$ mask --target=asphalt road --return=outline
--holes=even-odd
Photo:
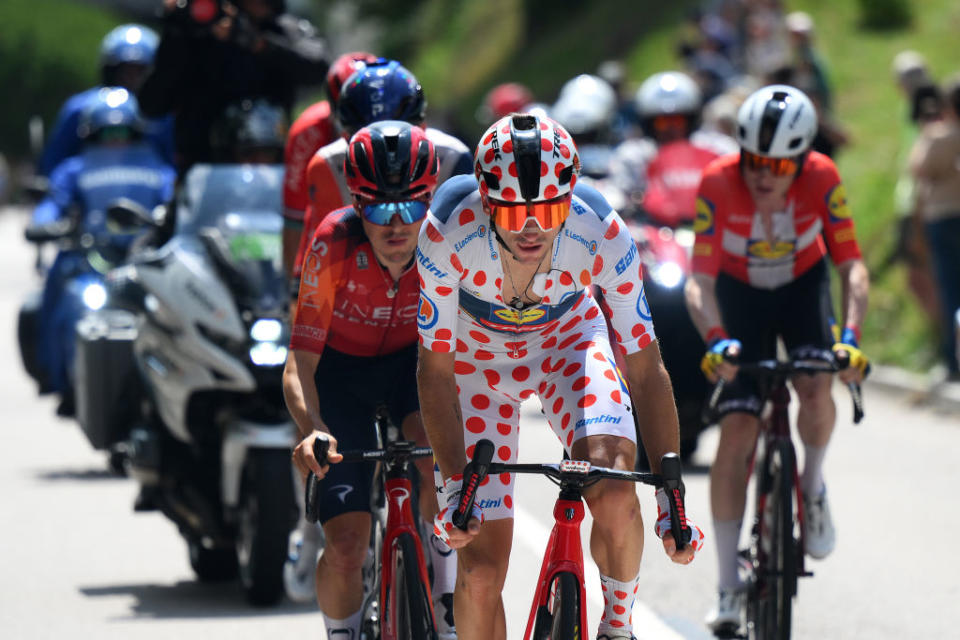
[[[269,637],[323,638],[322,623],[312,606],[287,603],[264,611],[246,606],[238,585],[202,585],[195,581],[175,527],[158,514],[133,514],[134,482],[107,474],[104,454],[93,451],[75,423],[54,417],[54,400],[39,398],[21,366],[15,338],[16,311],[25,294],[39,283],[32,271],[32,250],[22,241],[23,213],[0,209],[0,378],[3,432],[0,465],[0,637],[19,639],[66,637],[229,640]],[[839,538],[837,550],[827,561],[811,563],[815,576],[801,580],[793,636],[802,640],[847,639],[960,638],[960,563],[954,542],[960,527],[960,418],[911,406],[896,394],[866,389],[866,423],[853,427],[846,393],[837,387],[840,420],[825,466]],[[639,639],[709,638],[701,622],[713,600],[716,572],[708,505],[706,468],[716,444],[716,432],[705,433],[695,466],[686,470],[689,515],[707,534],[707,547],[690,567],[671,566],[651,533],[656,509],[652,491],[641,489],[648,541],[634,622]],[[511,638],[521,637],[550,521],[555,489],[543,478],[520,478],[517,495],[518,515],[512,562],[504,595]],[[521,429],[521,459],[555,461],[560,451],[533,405],[528,405]],[[596,568],[588,568],[591,626],[600,618]]]

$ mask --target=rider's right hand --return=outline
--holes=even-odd
[[[713,339],[708,345],[707,351],[701,361],[701,369],[710,382],[716,382],[720,377],[729,382],[735,378],[737,371],[737,367],[726,359],[734,358],[742,352],[742,346],[739,340],[724,337]]]
[[[460,498],[463,474],[458,474],[444,480],[443,488],[438,498],[441,508],[434,519],[434,535],[453,549],[459,549],[470,543],[479,532],[484,519],[481,507],[474,501],[471,517],[468,522],[466,530],[462,530],[453,524],[453,516],[457,509]]]
[[[321,466],[314,455],[314,441],[319,438],[329,441],[329,448],[326,459],[330,463],[339,463],[342,459],[342,455],[337,452],[337,439],[329,433],[315,430],[295,447],[292,458],[295,466],[304,478],[312,471],[319,480],[324,477],[329,468],[329,463]]]

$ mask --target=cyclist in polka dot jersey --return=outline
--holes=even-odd
[[[466,533],[449,525],[460,489],[460,473],[479,438],[494,440],[499,461],[516,461],[520,401],[537,394],[551,427],[572,457],[608,467],[633,469],[637,452],[631,402],[637,407],[643,440],[655,465],[664,453],[678,450],[677,418],[669,379],[662,365],[644,292],[636,246],[621,219],[596,190],[576,183],[579,161],[570,135],[554,120],[516,113],[495,123],[483,137],[475,156],[476,177],[453,177],[438,190],[420,235],[417,255],[421,289],[418,318],[420,337],[419,382],[422,415],[443,481],[435,532],[460,549],[458,582],[454,607],[460,640],[505,637],[501,593],[512,538],[513,478],[510,473],[491,478],[479,488],[474,517]],[[590,545],[606,592],[625,595],[608,599],[599,633],[608,638],[631,637],[630,619],[643,541],[639,504],[632,484],[605,481],[584,492],[595,521]],[[695,527],[693,543],[678,552],[670,535],[666,498],[657,497],[664,516],[656,528],[670,557],[681,564],[691,561],[703,538]],[[607,315],[626,363],[625,378],[617,368],[603,312],[588,290],[592,285],[604,290]]]

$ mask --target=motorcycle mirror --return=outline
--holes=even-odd
[[[154,217],[153,213],[138,203],[128,198],[119,198],[108,206],[106,212],[107,225],[113,230],[123,233],[128,233],[144,227],[154,227],[159,226]]]

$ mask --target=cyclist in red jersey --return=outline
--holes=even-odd
[[[309,206],[298,246],[285,245],[285,260],[293,264],[292,276],[298,277],[312,232],[329,212],[348,203],[350,196],[342,171],[347,138],[360,128],[378,120],[393,119],[406,121],[421,127],[425,119],[426,101],[421,86],[412,73],[396,61],[380,59],[374,63],[369,63],[346,81],[337,107],[337,120],[345,136],[319,149],[308,163],[306,177],[309,199]],[[434,128],[424,128],[435,148],[439,163],[439,184],[451,176],[470,172],[472,168],[472,157],[465,145],[455,138]],[[295,257],[290,258],[290,252],[295,250]]]
[[[693,275],[686,292],[691,315],[709,348],[701,366],[713,381],[718,375],[729,381],[718,403],[721,429],[720,442],[711,472],[711,498],[719,561],[719,599],[717,608],[707,615],[707,623],[716,633],[739,627],[744,587],[739,583],[737,548],[745,503],[748,463],[757,434],[761,408],[756,384],[736,373],[736,367],[723,361],[724,350],[738,351],[745,362],[776,357],[777,339],[781,337],[787,349],[804,357],[830,358],[830,350],[848,352],[851,366],[839,374],[844,382],[860,382],[868,361],[858,348],[859,330],[867,305],[869,278],[855,236],[853,220],[836,167],[828,157],[809,150],[818,125],[812,102],[800,90],[784,85],[770,85],[749,96],[738,113],[739,153],[724,156],[707,166],[698,193]],[[799,400],[798,429],[805,451],[801,485],[805,498],[805,537],[807,555],[821,559],[831,552],[836,542],[822,474],[822,463],[837,412],[831,394],[831,374],[796,377],[792,382]],[[831,332],[832,315],[825,259],[828,252],[837,269],[842,283],[844,327],[839,343]]]
[[[283,190],[284,222],[283,243],[285,247],[292,245],[290,251],[284,250],[284,258],[292,257],[300,238],[306,211],[309,205],[307,196],[306,175],[307,164],[317,150],[337,139],[338,135],[334,117],[334,109],[338,100],[342,83],[356,70],[377,59],[373,54],[362,52],[351,52],[339,56],[331,66],[326,77],[326,87],[329,99],[320,101],[307,108],[293,123],[288,134],[284,154],[285,173]],[[284,266],[288,273],[293,265],[285,262]]]
[[[311,449],[316,437],[330,440],[330,462],[339,462],[338,449],[376,449],[376,435],[372,427],[377,407],[384,404],[406,437],[426,446],[419,410],[416,385],[418,278],[414,257],[419,230],[436,184],[438,167],[435,149],[423,130],[405,122],[383,121],[359,130],[351,139],[344,170],[355,203],[331,213],[315,231],[304,265],[284,380],[285,399],[303,440],[294,449],[293,461],[304,476],[310,470],[322,479],[320,513],[326,544],[316,568],[317,601],[325,619],[328,636],[340,631],[352,638],[359,637],[363,593],[362,568],[367,552],[371,522],[369,511],[372,467],[357,464],[318,466]],[[421,478],[420,512],[428,524],[437,510],[430,460],[419,466]],[[447,550],[446,558],[433,553],[435,584],[448,580],[455,571],[455,556]],[[444,610],[439,610],[437,623],[444,623]],[[440,638],[453,638],[450,626]]]

